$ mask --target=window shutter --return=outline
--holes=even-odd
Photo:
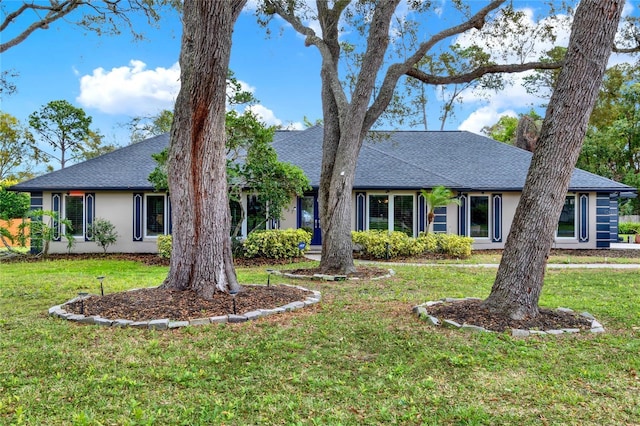
[[[133,193],[133,242],[143,241],[143,207],[144,193]]]
[[[492,214],[493,218],[492,223],[493,223],[492,230],[492,242],[502,242],[502,194],[492,194]]]
[[[365,231],[366,209],[366,192],[356,192],[356,231]]]
[[[167,193],[167,232],[170,236],[172,233],[172,206],[170,197]]]
[[[466,227],[467,221],[467,196],[463,194],[460,197],[460,204],[458,208],[458,235],[464,236],[468,235]]]
[[[95,219],[95,193],[86,193],[85,196],[85,241],[91,241],[93,237],[92,226]]]
[[[417,193],[418,207],[418,233],[426,231],[426,205],[424,196],[421,191]]]
[[[58,218],[61,218],[62,210],[62,193],[52,193],[51,211],[56,214],[57,218],[55,216],[53,219],[53,241],[61,241],[61,225]]]
[[[589,241],[589,193],[578,193],[579,205],[579,230],[578,239],[581,243]]]

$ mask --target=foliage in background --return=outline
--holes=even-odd
[[[40,160],[39,152],[37,148],[32,134],[22,126],[18,119],[11,115],[0,111],[0,181],[7,179],[20,179],[30,175],[30,171],[33,163]]]
[[[30,207],[30,198],[28,193],[19,193],[5,189],[19,182],[12,180],[4,180],[0,182],[0,220],[7,220],[25,217]]]
[[[368,230],[370,231],[352,231],[352,240],[355,247],[363,256],[378,259],[419,256],[425,254],[443,254],[456,258],[466,258],[470,256],[473,242],[472,238],[450,234],[436,233],[421,233],[417,238],[411,237],[400,231]]]
[[[256,258],[288,259],[300,257],[308,250],[311,243],[311,233],[302,229],[286,229],[284,230],[257,230],[249,234],[244,243],[244,247],[245,251],[244,256],[248,258]],[[300,249],[299,244],[304,243],[305,249]]]
[[[159,114],[152,116],[136,117],[131,120],[127,125],[131,133],[130,136],[132,144],[137,143],[149,138],[167,133],[171,130],[171,126],[173,121],[173,112],[169,110],[162,110]]]
[[[106,255],[108,246],[116,243],[118,235],[116,231],[116,227],[109,221],[105,219],[96,218],[90,226],[88,231],[91,236],[91,240],[96,242],[103,250]]]
[[[620,222],[618,226],[618,233],[621,234],[627,235],[634,234],[640,234],[640,223],[634,222]]]
[[[56,100],[48,103],[39,110],[29,115],[29,125],[44,144],[48,145],[52,148],[46,151],[38,147],[38,155],[46,162],[53,160],[59,162],[61,168],[65,167],[68,161],[84,160],[113,150],[114,146],[102,146],[102,135],[90,128],[92,118],[86,114],[83,109],[74,106],[65,100]]]

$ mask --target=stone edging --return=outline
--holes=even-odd
[[[57,317],[71,321],[87,324],[92,324],[104,326],[145,328],[159,330],[173,329],[188,326],[229,323],[239,323],[257,319],[271,315],[297,310],[312,305],[319,303],[321,299],[321,294],[319,291],[311,290],[298,286],[294,286],[286,284],[280,284],[282,285],[296,288],[305,291],[310,291],[314,294],[309,296],[303,301],[295,301],[281,307],[270,309],[260,309],[239,315],[231,314],[227,315],[193,319],[188,321],[172,321],[168,318],[145,321],[134,321],[123,319],[109,319],[98,316],[87,316],[80,314],[69,313],[63,309],[64,305],[78,301],[89,297],[92,295],[85,295],[76,297],[62,304],[51,307],[48,311],[50,316]],[[132,289],[131,291],[139,289]]]
[[[360,280],[360,277],[352,277],[350,278],[345,275],[335,275],[319,274],[309,275],[293,274],[276,270],[271,269],[267,269],[267,273],[273,275],[281,276],[294,279],[318,280],[331,281]],[[395,271],[392,269],[388,269],[388,274],[381,276],[372,278],[369,280],[377,280],[389,278],[395,275]]]
[[[467,298],[445,298],[435,301],[429,301],[423,304],[413,307],[412,311],[421,319],[431,325],[459,329],[464,331],[483,332],[493,332],[482,327],[465,323],[461,324],[447,319],[441,320],[429,314],[426,308],[439,304],[456,302],[470,300],[483,300],[479,298],[469,297]],[[514,337],[527,337],[531,335],[556,335],[568,333],[579,333],[581,330],[577,328],[565,328],[563,329],[535,330],[519,329],[512,329],[510,334]],[[603,333],[605,330],[602,324],[596,320],[594,316],[587,312],[583,312],[578,315],[592,321],[590,333]],[[559,307],[555,311],[567,313],[575,313],[572,309]]]

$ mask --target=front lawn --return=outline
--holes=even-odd
[[[282,277],[271,277],[271,283],[293,283],[322,291],[323,302],[300,311],[272,316],[248,323],[184,328],[165,332],[80,325],[49,317],[46,310],[85,291],[99,292],[98,276],[103,276],[106,293],[159,284],[167,274],[166,266],[146,266],[130,261],[93,259],[0,264],[0,424],[155,425],[268,424],[582,424],[636,424],[640,418],[640,279],[639,270],[548,270],[541,304],[548,307],[564,306],[594,314],[604,325],[608,333],[536,337],[520,340],[505,334],[470,334],[432,329],[411,314],[412,305],[444,297],[487,296],[496,269],[475,268],[394,266],[395,277],[378,281],[352,281],[336,283],[291,281]],[[242,283],[267,283],[265,266],[237,269]],[[315,264],[309,263],[283,267],[298,268]]]

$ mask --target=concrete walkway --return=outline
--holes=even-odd
[[[499,264],[488,263],[482,264],[458,263],[426,263],[404,262],[391,262],[360,260],[356,260],[355,264],[370,264],[400,266],[442,267],[450,266],[459,267],[499,268]],[[548,263],[546,268],[553,269],[640,269],[640,264],[603,263],[576,264],[566,263]],[[611,249],[633,249],[640,250],[640,244],[617,243],[611,245]],[[304,256],[311,260],[320,261],[321,257],[319,253],[310,253]]]

